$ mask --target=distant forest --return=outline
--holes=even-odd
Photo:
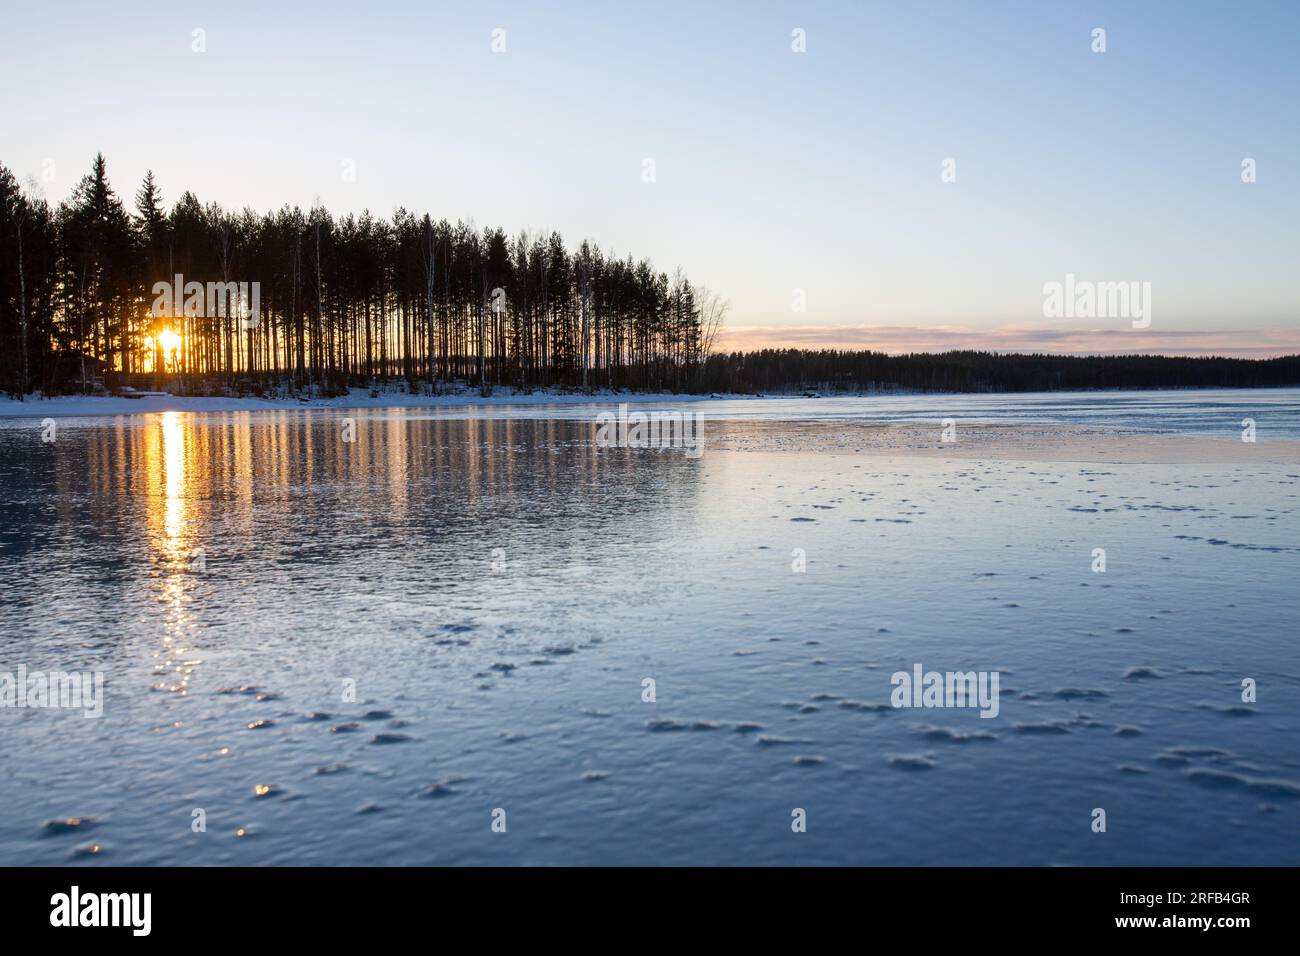
[[[1300,356],[1263,360],[1146,356],[1078,357],[970,352],[894,355],[868,351],[765,350],[730,354],[712,350],[726,313],[725,301],[680,273],[659,273],[648,261],[614,257],[585,240],[572,251],[558,233],[508,236],[502,230],[434,219],[399,208],[389,220],[366,213],[336,218],[322,207],[233,212],[184,192],[168,212],[152,173],[145,176],[130,211],[111,187],[101,154],[67,200],[54,206],[0,164],[0,389],[13,395],[72,393],[132,385],[196,394],[341,394],[345,389],[402,381],[413,390],[438,390],[452,381],[488,391],[494,386],[639,389],[681,392],[774,393],[890,390],[987,391],[1159,387],[1256,387],[1300,384]],[[218,315],[210,308],[161,318],[153,314],[156,282],[171,283],[178,273],[186,283],[259,283],[257,322],[233,302]]]
[[[1169,388],[1182,387],[1256,387],[1300,385],[1300,355],[1258,360],[1217,357],[1113,356],[1072,356],[964,351],[895,355],[869,351],[807,350],[789,349],[710,355],[705,360],[701,379],[707,390],[717,392],[860,391],[899,389],[919,391],[989,392],[1045,391],[1060,389]]]

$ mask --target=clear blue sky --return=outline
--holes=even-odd
[[[1300,350],[1266,343],[1300,342],[1300,3],[1149,2],[483,3],[20,3],[4,0],[0,66],[0,159],[23,179],[56,164],[46,196],[62,200],[101,149],[118,192],[129,199],[151,166],[170,204],[187,187],[205,201],[263,209],[319,199],[336,212],[406,208],[508,229],[555,229],[686,272],[731,301],[730,325],[764,327],[744,341],[838,341],[892,347],[1024,342],[1054,349],[1125,350],[1151,341],[1165,350]],[[1140,333],[1121,321],[1049,320],[1042,316],[1042,285],[1071,272],[1085,279],[1152,282],[1152,326]],[[1241,183],[1242,158],[1258,160],[1258,183]],[[1092,28],[1107,30],[1107,53],[1091,52]],[[941,183],[940,163],[956,159],[957,183]],[[806,30],[807,53],[790,51],[794,28]],[[191,52],[195,28],[206,30],[206,53]],[[505,29],[506,53],[490,50],[495,28]],[[790,310],[795,288],[806,293],[807,312]],[[343,160],[355,161],[356,182],[342,181]],[[656,182],[642,182],[645,158],[656,164]]]

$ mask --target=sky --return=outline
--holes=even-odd
[[[618,255],[646,256],[667,273],[679,267],[730,303],[723,344],[923,350],[969,349],[1264,355],[1300,352],[1300,4],[1288,2],[905,2],[513,3],[22,3],[0,0],[0,162],[59,202],[103,151],[115,189],[128,201],[151,168],[169,205],[187,188],[205,202],[264,210],[290,204],[389,215],[397,206],[507,230],[559,230],[573,246],[586,237]],[[1074,281],[1150,283],[1146,315],[1045,316],[1044,285]],[[1243,182],[1244,160],[1254,160],[1255,182]]]

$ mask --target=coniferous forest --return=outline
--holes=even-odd
[[[966,351],[894,355],[871,351],[766,349],[745,353],[708,355],[701,378],[709,392],[778,392],[797,390],[825,393],[897,389],[922,392],[1016,392],[1089,389],[1214,387],[1227,388],[1300,385],[1300,355],[1260,360],[1220,357],[1184,357],[1153,355],[1080,356]]]
[[[1023,355],[976,352],[894,355],[871,351],[768,349],[746,353],[713,351],[727,308],[722,298],[677,271],[670,277],[645,260],[621,259],[585,240],[572,250],[558,233],[509,235],[398,208],[388,220],[365,213],[336,218],[322,207],[233,212],[185,191],[169,209],[150,172],[128,203],[111,186],[102,154],[66,200],[54,206],[0,164],[0,389],[12,395],[75,393],[126,384],[161,385],[178,392],[258,394],[270,389],[332,396],[354,387],[402,381],[414,389],[460,382],[475,386],[606,388],[686,392],[767,393],[816,390],[1019,391],[1092,388],[1252,387],[1300,384],[1300,355],[1259,361],[1213,357]],[[258,283],[257,321],[235,307],[203,310],[157,316],[155,283]]]
[[[11,393],[81,391],[92,383],[129,382],[159,373],[174,391],[252,390],[279,383],[325,395],[393,378],[432,384],[458,380],[485,388],[495,385],[691,389],[722,318],[725,304],[678,272],[669,277],[644,260],[618,259],[585,240],[572,250],[558,233],[508,236],[503,230],[448,222],[398,208],[389,220],[363,213],[336,218],[323,208],[233,212],[184,192],[169,209],[150,172],[129,206],[111,186],[101,154],[67,200],[54,207],[0,165],[0,332],[4,388]],[[185,283],[259,283],[260,300],[255,323],[234,307],[157,317],[154,286],[179,274]],[[165,333],[174,347],[159,347]]]

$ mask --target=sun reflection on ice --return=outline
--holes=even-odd
[[[185,476],[185,439],[184,430],[177,412],[166,412],[161,416],[162,435],[165,505],[165,530],[168,541],[174,551],[182,530],[185,516],[184,486]]]
[[[187,610],[194,584],[193,577],[206,571],[206,556],[202,548],[193,548],[187,530],[189,480],[187,476],[187,424],[179,412],[164,412],[156,436],[145,443],[148,471],[155,481],[161,481],[161,515],[155,521],[155,546],[163,558],[159,602],[164,609],[162,647],[155,655],[154,673],[159,679],[154,688],[185,695],[196,660],[186,659],[190,652],[184,640],[184,632],[193,625],[193,617]]]

